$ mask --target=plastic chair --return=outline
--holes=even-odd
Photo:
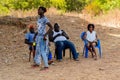
[[[88,58],[88,49],[86,45],[87,42],[86,39],[83,38],[86,33],[87,32],[82,32],[80,36],[80,37],[84,43],[83,52],[83,56],[86,58]],[[94,47],[98,48],[98,52],[101,59],[102,56],[102,52],[100,40],[98,40],[98,44]]]

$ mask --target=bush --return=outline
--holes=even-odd
[[[50,0],[50,4],[52,5],[49,6],[54,7],[58,9],[65,10],[66,10],[66,4],[65,0]]]
[[[5,15],[9,13],[9,9],[7,7],[3,7],[0,3],[0,13],[1,15]]]
[[[33,8],[35,8],[35,9],[39,7],[39,6],[43,6],[48,8],[53,7],[54,7],[63,11],[63,12],[68,11],[75,11],[79,12],[84,9],[88,12],[93,14],[95,15],[99,15],[100,13],[104,13],[110,10],[115,8],[119,8],[120,10],[120,0],[0,0],[0,12],[1,10],[0,14],[7,13],[5,14],[9,13],[9,10],[12,9],[19,10],[17,9],[25,10],[29,10]]]
[[[85,0],[65,0],[67,5],[67,11],[75,11],[80,12],[84,7],[86,3]]]
[[[105,13],[110,10],[117,8],[119,8],[120,10],[120,1],[118,0],[92,0],[90,3],[90,0],[86,0],[87,4],[85,8],[86,11],[95,15],[99,15],[101,13]]]
[[[101,7],[101,3],[97,0],[94,0],[94,1],[88,4],[85,8],[86,11],[91,14],[96,15],[100,14],[102,11]]]

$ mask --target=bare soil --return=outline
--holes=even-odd
[[[45,71],[40,71],[40,68],[33,69],[31,66],[33,64],[32,60],[31,62],[28,62],[28,52],[29,54],[28,46],[24,44],[24,32],[25,28],[23,28],[17,27],[21,25],[13,24],[11,25],[7,23],[5,24],[2,23],[0,26],[0,80],[120,80],[120,75],[119,77],[120,71],[120,28],[115,28],[106,26],[96,25],[95,24],[95,29],[101,42],[102,50],[103,55],[101,59],[98,56],[98,60],[93,60],[89,54],[89,58],[85,58],[82,56],[83,44],[82,40],[79,37],[82,31],[86,31],[87,30],[87,26],[89,22],[82,19],[80,17],[59,15],[47,15],[47,16],[53,25],[56,21],[57,22],[60,24],[61,28],[62,29],[66,31],[70,37],[70,39],[75,45],[77,50],[80,54],[80,58],[79,56],[80,61],[76,62],[74,60],[70,60],[69,57],[69,51],[66,52],[66,55],[62,62],[56,62],[58,61],[53,62],[56,64],[50,66],[49,70]],[[34,23],[35,23],[37,19],[35,17],[33,20],[23,21],[29,24]],[[50,48],[54,56],[54,45],[52,42]],[[3,19],[4,18],[1,18],[1,22]]]

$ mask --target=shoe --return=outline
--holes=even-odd
[[[79,54],[77,51],[77,59],[79,55]]]
[[[73,60],[78,61],[80,60],[77,58]]]
[[[62,59],[58,59],[58,62],[62,62]]]

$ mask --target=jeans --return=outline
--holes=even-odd
[[[70,48],[71,51],[73,56],[73,59],[77,59],[78,57],[78,55],[75,48],[74,44],[68,40],[64,40],[66,41],[59,41],[55,42],[56,51],[55,51],[57,59],[59,60],[62,59],[62,53],[63,49],[68,48]]]

